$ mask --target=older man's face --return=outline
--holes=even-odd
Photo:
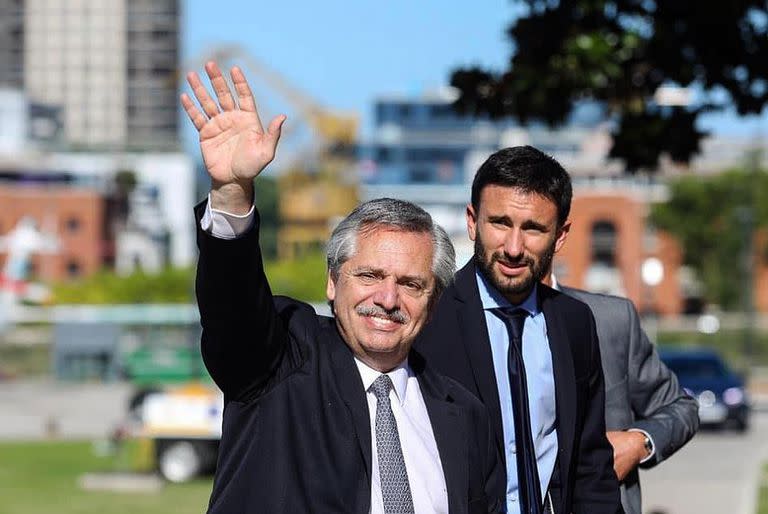
[[[391,370],[406,358],[412,342],[427,320],[431,296],[435,287],[435,278],[431,268],[434,248],[430,234],[422,232],[408,232],[381,227],[358,234],[355,254],[343,264],[335,281],[330,276],[327,285],[327,298],[332,301],[338,326],[343,338],[357,357],[371,367],[383,372]]]

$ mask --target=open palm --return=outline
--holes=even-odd
[[[274,158],[284,116],[275,117],[264,132],[250,88],[241,70],[236,67],[231,70],[232,81],[238,96],[238,103],[236,103],[225,80],[216,64],[210,61],[206,66],[206,71],[216,94],[218,104],[211,97],[195,72],[189,73],[187,79],[201,108],[202,112],[187,94],[183,94],[181,98],[183,106],[199,133],[200,145],[205,166],[214,184],[247,183],[259,174]]]

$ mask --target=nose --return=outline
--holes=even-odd
[[[518,228],[515,227],[508,230],[504,242],[504,252],[509,256],[515,258],[520,256],[524,253],[523,235],[522,231]]]
[[[374,303],[387,311],[391,311],[398,307],[399,299],[398,287],[393,277],[389,277],[386,279],[381,281],[376,291],[373,296]]]

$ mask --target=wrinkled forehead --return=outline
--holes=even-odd
[[[394,270],[409,270],[413,273],[419,271],[432,275],[431,268],[434,246],[431,234],[424,231],[415,231],[389,226],[378,226],[359,230],[353,251],[347,262],[357,268],[362,267],[390,267]]]

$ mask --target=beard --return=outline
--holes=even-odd
[[[514,303],[521,297],[525,298],[529,295],[536,283],[540,282],[546,275],[550,268],[555,252],[556,238],[540,255],[536,256],[525,253],[518,256],[510,256],[503,252],[495,252],[489,255],[483,243],[479,230],[475,236],[474,249],[476,263],[478,268],[486,280],[506,298]],[[510,265],[517,265],[524,264],[529,268],[529,275],[515,279],[511,279],[493,271],[495,261]]]

